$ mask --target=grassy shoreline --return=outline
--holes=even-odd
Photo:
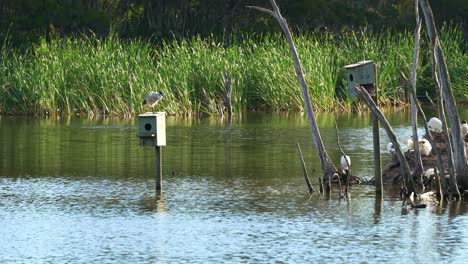
[[[235,113],[249,110],[284,111],[303,111],[303,102],[289,50],[283,36],[278,34],[252,38],[245,36],[243,40],[226,47],[213,38],[166,42],[157,47],[148,42],[137,40],[124,41],[114,37],[103,39],[92,38],[56,39],[48,43],[42,42],[24,51],[9,48],[7,44],[3,45],[0,54],[0,114],[32,114],[41,115],[70,114],[131,116],[144,111],[141,102],[148,91],[164,91],[165,97],[155,110],[163,110],[172,115],[193,115],[200,112],[217,115],[223,93],[223,73],[228,70],[233,80],[232,106]],[[403,32],[397,33],[388,31],[377,35],[360,32],[350,32],[336,37],[328,34],[295,36],[295,41],[309,88],[313,107],[319,111],[349,111],[356,105],[346,95],[346,80],[342,66],[363,60],[374,60],[378,65],[379,100],[381,104],[391,105],[404,98],[399,75],[400,70],[409,75],[413,49],[413,32]],[[443,27],[440,33],[455,96],[460,103],[468,102],[468,56],[465,52],[461,30],[457,27]],[[418,81],[418,91],[423,95],[427,89],[431,94],[433,85],[428,58],[427,38],[423,37],[420,69]]]

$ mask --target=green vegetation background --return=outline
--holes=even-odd
[[[67,113],[131,115],[142,111],[141,100],[149,90],[162,90],[166,98],[157,106],[172,114],[192,114],[198,112],[218,114],[223,92],[223,72],[228,71],[233,79],[233,105],[235,110],[302,110],[303,104],[288,49],[276,21],[256,11],[245,8],[248,4],[268,7],[270,1],[190,1],[108,0],[68,1],[0,0],[0,34],[2,38],[0,70],[0,112],[18,114]],[[346,80],[341,66],[363,60],[374,60],[379,66],[380,102],[397,105],[406,99],[399,71],[408,75],[412,59],[414,18],[414,1],[278,1],[293,31],[309,85],[314,107],[323,110],[350,110],[352,102],[346,95]],[[452,0],[448,1],[430,1],[439,24],[443,47],[446,55],[455,95],[460,102],[468,101],[467,80],[468,62],[464,37],[468,5],[466,1]],[[433,91],[433,87],[429,62],[427,37],[423,35],[423,49],[418,82],[420,95]],[[444,21],[450,18],[454,23],[447,25]]]

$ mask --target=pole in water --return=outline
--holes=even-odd
[[[373,144],[374,152],[375,182],[376,194],[382,194],[383,185],[381,168],[380,149],[380,141],[379,126],[379,122],[376,115],[372,113],[373,133]],[[378,81],[377,74],[377,66],[375,63],[374,66],[375,79],[374,88],[374,93],[373,100],[378,107],[378,90],[377,79]]]
[[[160,146],[156,146],[155,149],[155,173],[156,189],[158,190],[162,190],[162,149]]]
[[[370,94],[376,105],[378,105],[378,101],[377,92],[378,88],[377,77],[377,65],[372,61],[362,61],[357,63],[351,64],[344,67],[346,71],[348,87],[348,93],[350,98],[356,98],[358,95],[355,88],[357,84],[365,88],[368,93]],[[371,113],[373,132],[374,165],[375,171],[375,185],[377,194],[381,193],[383,188],[381,168],[380,153],[379,123],[377,117]]]
[[[144,114],[139,115],[139,130],[140,146],[149,146],[155,148],[155,182],[156,190],[158,191],[162,190],[162,146],[166,146],[165,112],[159,112],[153,113],[149,112]]]

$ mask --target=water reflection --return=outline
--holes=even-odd
[[[295,148],[296,141],[300,143],[309,171],[321,169],[310,139],[310,132],[305,115],[288,113],[271,115],[245,115],[230,121],[215,119],[167,119],[168,145],[163,148],[163,193],[156,193],[154,186],[154,149],[139,147],[135,120],[106,119],[90,120],[70,119],[0,118],[0,237],[9,243],[0,243],[0,261],[7,263],[79,262],[120,263],[244,263],[375,262],[463,262],[468,256],[467,203],[452,203],[439,207],[429,205],[425,210],[402,207],[398,187],[385,187],[382,197],[376,198],[373,186],[351,186],[351,200],[338,199],[337,188],[329,199],[309,198]],[[317,118],[331,159],[338,162],[340,155],[336,146],[334,122],[339,123],[343,149],[353,157],[353,172],[364,177],[373,176],[371,147],[358,143],[372,133],[368,114],[337,116],[321,112]],[[387,115],[401,137],[409,130],[409,115],[400,112]],[[320,173],[313,173],[312,182],[316,186]],[[387,143],[382,139],[382,149]]]
[[[145,196],[140,199],[139,199],[138,203],[143,211],[145,211],[157,213],[164,213],[167,211],[165,207],[163,196],[163,192],[160,190],[156,190],[154,195],[149,195]]]

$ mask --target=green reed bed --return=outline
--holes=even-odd
[[[440,39],[446,59],[450,75],[452,87],[455,98],[465,103],[468,103],[468,52],[468,46],[466,41],[464,41],[461,29],[452,25],[445,25],[442,27]]]
[[[287,43],[281,34],[257,37],[244,36],[242,41],[236,41],[227,47],[214,38],[195,38],[178,41],[167,41],[158,46],[139,40],[125,41],[115,37],[103,39],[94,38],[56,39],[48,43],[42,42],[25,51],[10,49],[4,44],[0,53],[0,109],[1,113],[26,114],[80,114],[95,115],[108,114],[124,116],[134,115],[146,110],[140,105],[147,91],[163,91],[165,98],[155,108],[176,115],[191,115],[199,113],[218,114],[221,108],[224,90],[223,75],[226,70],[233,80],[232,103],[235,113],[247,110],[290,111],[300,111],[304,109],[302,96]],[[413,32],[387,32],[375,35],[364,32],[350,32],[337,36],[329,34],[307,34],[295,36],[295,44],[299,53],[314,108],[322,111],[351,110],[355,101],[347,98],[346,78],[343,66],[363,60],[374,60],[378,65],[379,101],[384,104],[391,103],[404,95],[399,78],[400,70],[409,76],[413,53]],[[466,75],[468,70],[468,62],[460,29],[452,26],[441,28],[441,39],[447,59],[456,98],[463,101],[468,100]],[[423,46],[426,52],[422,52],[421,67],[418,80],[420,91],[433,89],[428,56],[426,40],[423,36]]]

